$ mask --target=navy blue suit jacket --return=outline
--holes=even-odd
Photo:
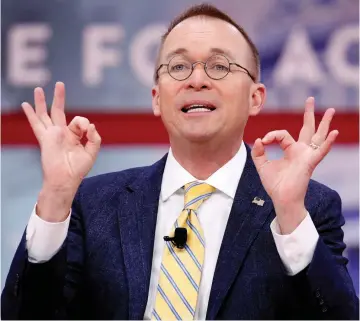
[[[167,156],[151,166],[131,169],[85,179],[79,189],[74,202],[68,236],[61,249],[49,262],[38,264],[29,263],[25,243],[25,233],[14,257],[2,295],[2,319],[142,319],[146,308],[150,278],[156,221],[162,176]],[[359,302],[346,267],[347,259],[342,256],[344,248],[342,226],[345,222],[341,212],[341,201],[337,193],[314,181],[310,182],[305,204],[320,235],[312,261],[307,268],[295,276],[288,276],[276,248],[269,225],[275,216],[273,205],[262,185],[250,156],[249,155],[237,190],[217,262],[208,306],[207,319],[358,319]],[[257,196],[265,200],[264,206],[257,206],[251,202]]]

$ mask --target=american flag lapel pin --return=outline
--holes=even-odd
[[[253,203],[254,203],[259,206],[263,206],[265,201],[262,199],[258,197],[255,197],[252,202]]]

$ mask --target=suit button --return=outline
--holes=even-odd
[[[324,300],[322,299],[320,299],[319,302],[320,305],[323,305],[324,304]]]
[[[316,298],[319,298],[321,295],[318,289],[315,294]]]
[[[325,305],[324,307],[323,305],[322,312],[324,312],[324,313],[328,311],[328,309]]]

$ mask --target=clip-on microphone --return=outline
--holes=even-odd
[[[182,249],[185,247],[187,240],[187,230],[188,229],[179,227],[175,229],[175,232],[174,237],[164,236],[164,240],[167,241],[171,241],[173,245],[180,249]]]

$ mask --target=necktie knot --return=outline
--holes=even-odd
[[[216,189],[212,186],[208,184],[196,181],[187,184],[184,186],[185,192],[185,200],[184,209],[187,210],[191,209],[196,211],[204,201],[208,199],[212,194],[215,190]]]

